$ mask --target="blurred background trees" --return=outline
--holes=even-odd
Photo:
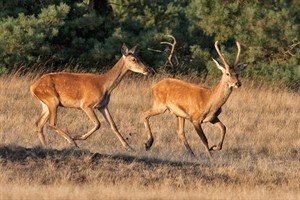
[[[242,46],[242,53],[240,61],[249,64],[243,75],[251,79],[267,81],[271,83],[278,83],[296,88],[300,87],[300,15],[300,2],[296,0],[287,1],[283,0],[262,1],[232,0],[219,1],[213,0],[157,0],[153,1],[139,0],[42,0],[38,1],[30,0],[0,1],[0,74],[20,68],[30,71],[38,69],[46,72],[60,70],[67,66],[71,68],[79,68],[84,71],[102,71],[111,66],[120,56],[120,48],[123,42],[130,46],[139,44],[138,53],[142,60],[157,71],[162,71],[174,74],[178,73],[183,74],[195,73],[204,78],[208,74],[219,73],[211,60],[212,57],[218,58],[213,45],[216,40],[220,41],[221,49],[227,59],[233,62],[237,50],[234,41],[239,41]],[[174,40],[166,35],[173,35],[177,43],[171,58],[168,62]]]

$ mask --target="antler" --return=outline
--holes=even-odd
[[[169,63],[173,68],[173,64],[171,60],[175,49],[175,47],[177,43],[177,42],[174,36],[170,35],[165,35],[168,37],[172,39],[173,39],[173,43],[167,42],[160,42],[160,44],[167,44],[171,46],[171,50],[169,55],[168,58],[167,62],[164,64],[167,65]]]
[[[218,54],[222,60],[225,67],[225,68],[229,68],[227,67],[229,66],[224,57],[220,51],[218,47],[218,41],[216,41],[215,44],[215,48],[218,53]]]
[[[240,54],[241,49],[240,46],[239,42],[236,42],[236,44],[238,48],[238,50],[236,58],[234,63],[234,67],[237,66]]]

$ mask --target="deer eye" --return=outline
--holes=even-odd
[[[228,76],[230,76],[230,73],[228,72],[225,74]]]
[[[137,62],[137,59],[135,58],[132,59],[133,62]]]

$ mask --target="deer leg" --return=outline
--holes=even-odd
[[[177,133],[180,139],[181,139],[189,153],[190,153],[192,157],[196,157],[187,141],[184,130],[184,126],[185,120],[184,118],[180,117],[177,116]]]
[[[107,107],[106,107],[100,110],[102,114],[105,119],[109,124],[110,125],[113,132],[114,132],[121,143],[125,148],[131,150],[135,150],[127,143],[119,132],[115,124],[114,120],[113,120],[109,111]]]
[[[217,118],[215,119],[211,122],[214,125],[218,126],[221,132],[221,139],[218,145],[213,145],[210,149],[210,150],[217,151],[222,149],[223,142],[225,137],[226,132],[226,128],[222,122]]]
[[[52,103],[52,106],[49,106],[48,104],[49,112],[50,112],[49,123],[50,128],[57,132],[60,135],[67,140],[70,144],[74,144],[77,148],[78,147],[74,140],[66,133],[62,130],[56,126],[56,121],[57,109],[57,105],[59,104],[55,103]]]
[[[35,124],[37,129],[37,133],[38,137],[42,144],[42,145],[46,146],[45,138],[43,132],[43,128],[45,124],[49,118],[49,110],[46,104],[45,104],[41,102],[42,104],[43,109],[41,114],[39,118],[36,122]]]
[[[146,143],[145,142],[145,147],[147,151],[150,149],[154,141],[153,135],[150,127],[149,122],[150,117],[160,114],[165,112],[167,108],[166,107],[161,105],[162,106],[156,106],[158,105],[154,103],[154,104],[151,109],[148,110],[143,113],[144,125],[147,130],[148,139]]]
[[[208,146],[208,142],[206,137],[199,123],[197,122],[199,121],[194,121],[192,122],[196,131],[205,147],[206,152],[208,155],[210,159],[212,159],[212,155],[211,154]]]
[[[76,140],[85,140],[90,136],[97,130],[100,128],[100,123],[93,109],[92,108],[87,106],[88,107],[83,107],[82,110],[86,113],[90,120],[94,123],[94,127],[91,130],[84,134],[80,136],[80,135],[74,137],[73,139]]]

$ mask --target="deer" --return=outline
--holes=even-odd
[[[136,45],[129,50],[125,44],[121,48],[122,56],[112,68],[105,73],[102,74],[82,73],[58,72],[45,74],[33,83],[30,88],[32,95],[38,99],[42,106],[42,112],[35,124],[38,137],[42,145],[46,146],[45,138],[43,132],[43,128],[46,123],[49,122],[49,127],[65,139],[72,145],[78,146],[75,140],[85,140],[92,135],[95,131],[99,129],[101,124],[95,113],[95,110],[99,110],[123,146],[127,149],[133,149],[124,139],[118,130],[114,121],[109,111],[108,106],[112,92],[120,82],[126,73],[129,71],[146,75],[148,74],[148,69],[135,54]],[[71,139],[70,135],[57,126],[57,111],[58,107],[82,109],[94,125],[92,129],[82,135],[78,135],[72,138]]]
[[[177,133],[184,145],[186,149],[192,157],[196,157],[189,144],[186,138],[184,128],[185,124],[185,120],[189,120],[193,125],[193,126],[205,147],[205,150],[211,161],[212,157],[211,151],[218,151],[222,149],[222,147],[226,132],[226,127],[220,120],[218,117],[221,113],[221,107],[225,104],[233,90],[233,88],[237,88],[241,87],[241,83],[238,77],[240,73],[246,66],[246,64],[238,64],[241,50],[239,42],[236,42],[238,51],[233,65],[229,65],[220,51],[218,45],[218,41],[216,41],[214,46],[224,65],[219,64],[219,62],[212,58],[218,69],[221,70],[222,74],[220,81],[211,87],[206,87],[199,85],[186,82],[185,81],[173,78],[165,78],[153,85],[151,96],[153,100],[153,103],[151,108],[143,113],[144,125],[147,131],[147,136],[148,140],[145,144],[146,151],[150,149],[154,141],[153,135],[149,123],[149,119],[153,116],[165,113],[168,110],[176,116],[177,122]],[[221,132],[221,139],[218,145],[214,145],[209,148],[207,139],[200,124],[209,122],[219,128]]]

